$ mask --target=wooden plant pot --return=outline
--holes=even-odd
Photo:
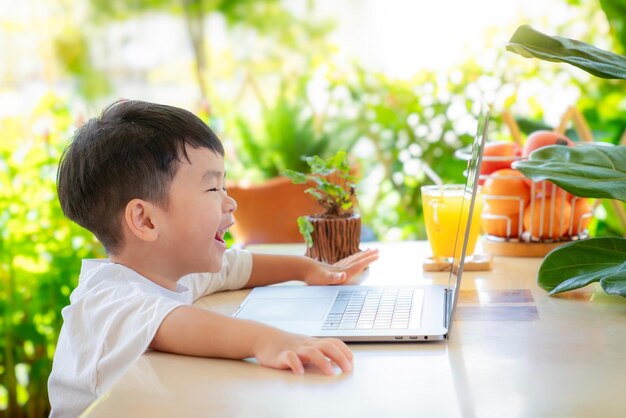
[[[326,218],[314,216],[308,216],[309,221],[313,224],[313,232],[312,234],[313,246],[307,248],[306,256],[324,262],[331,264],[360,251],[359,247],[361,231],[361,218],[359,214],[354,214],[349,217],[341,218]]]
[[[245,246],[258,243],[303,243],[303,238],[299,231],[297,220],[299,216],[318,213],[323,210],[317,203],[314,198],[303,191],[310,186],[305,184],[299,185],[292,184],[288,178],[280,176],[269,180],[263,183],[246,185],[240,184],[227,184],[228,193],[237,203],[238,207],[234,215],[236,221],[230,231],[236,242]]]

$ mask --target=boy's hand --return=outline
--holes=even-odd
[[[332,265],[316,262],[314,266],[305,273],[304,280],[308,285],[324,285],[343,284],[359,274],[370,264],[378,258],[379,253],[377,249],[367,249],[339,261]]]
[[[254,348],[254,354],[258,362],[263,366],[281,369],[290,369],[295,373],[300,375],[304,374],[304,364],[312,364],[321,369],[325,375],[335,375],[333,363],[340,367],[343,372],[348,372],[352,370],[353,355],[347,345],[340,340],[332,338],[312,338],[300,335],[288,333],[275,329],[270,332],[266,332],[258,341]]]

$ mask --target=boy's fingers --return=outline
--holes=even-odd
[[[329,273],[332,282],[335,283],[340,283],[344,282],[347,278],[347,274],[344,272],[329,272],[328,275]]]
[[[357,266],[363,268],[367,266],[373,262],[374,261],[378,259],[378,253],[376,252],[377,253],[368,254],[367,256],[355,261],[351,263],[351,266]]]
[[[352,363],[350,359],[346,355],[340,347],[331,341],[327,341],[328,344],[324,345],[322,349],[323,354],[337,364],[344,372],[348,372],[352,370]]]
[[[329,375],[334,375],[333,367],[330,360],[321,352],[319,348],[315,347],[308,347],[306,351],[302,353],[300,357],[304,360],[316,366],[321,369],[324,374]]]
[[[358,253],[354,255],[359,257],[355,257],[355,260],[366,259],[364,258],[370,259],[374,257],[377,258],[379,253],[379,249],[368,249],[359,253]]]
[[[376,249],[367,249],[367,250],[357,253],[351,256],[337,262],[334,266],[346,268],[350,268],[351,266],[358,265],[362,263],[370,263],[378,258],[379,251]]]
[[[349,264],[341,267],[343,270],[349,272],[350,276],[358,273],[365,269],[369,264],[378,259],[378,253],[372,253],[365,258],[355,261],[354,261]]]
[[[327,340],[331,342],[337,347],[338,347],[345,356],[351,363],[353,360],[353,354],[349,347],[341,340],[334,338],[328,338]]]
[[[350,262],[358,260],[364,257],[370,256],[371,254],[378,253],[378,249],[366,249],[366,250],[356,253],[344,259],[345,261]]]
[[[304,375],[304,368],[302,362],[296,353],[292,351],[288,351],[284,353],[286,366],[287,366],[295,373],[299,375]]]

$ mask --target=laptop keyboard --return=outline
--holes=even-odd
[[[407,329],[409,325],[414,289],[391,288],[383,289],[351,290],[341,290],[338,295],[327,317],[322,329],[329,330],[374,329]]]

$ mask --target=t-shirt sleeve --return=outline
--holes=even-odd
[[[97,361],[96,368],[96,392],[98,396],[112,385],[134,361],[147,351],[157,331],[165,317],[174,310],[185,303],[153,294],[142,293],[138,290],[129,292],[127,286],[109,290],[109,302],[97,304],[97,309],[87,309],[88,315],[84,323],[92,327],[100,327],[96,335],[100,339],[95,346],[100,352],[96,354]]]
[[[252,253],[246,250],[240,249],[230,249],[225,252],[222,269],[219,273],[201,273],[191,274],[182,278],[179,283],[193,290],[193,301],[203,296],[213,293],[226,290],[235,290],[243,288],[250,278],[252,267]]]

